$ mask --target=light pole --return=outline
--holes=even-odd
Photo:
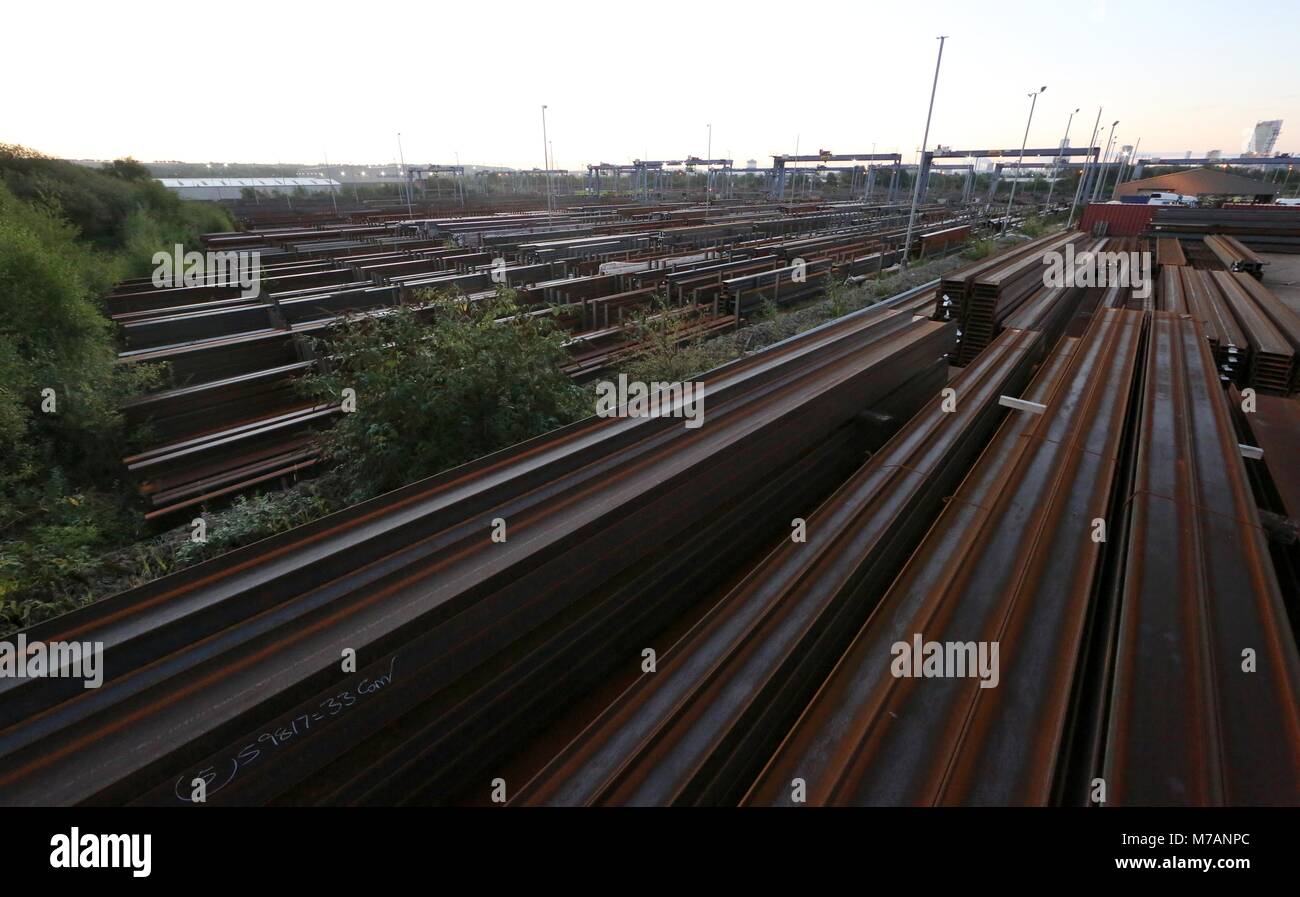
[[[1053,176],[1050,181],[1048,194],[1045,203],[1045,209],[1050,209],[1052,195],[1054,191],[1055,181],[1059,176],[1062,158],[1064,149],[1068,146],[1069,136],[1073,115],[1078,113],[1081,109],[1077,108],[1070,114],[1067,125],[1058,155],[1056,165],[1053,170]]]
[[[1089,175],[1088,159],[1092,154],[1092,149],[1095,143],[1099,127],[1100,117],[1103,110],[1099,107],[1091,136],[1087,145],[1083,169],[1076,187],[1075,197],[1072,202],[1071,210],[1067,220],[1066,227],[1067,231],[1072,225],[1076,208],[1084,193],[1084,188],[1087,183]]]
[[[547,199],[548,223],[551,223],[553,217],[552,198],[552,192],[550,168],[549,153],[549,142],[547,136],[546,115],[547,105],[543,104],[541,108],[542,112],[544,160],[544,164],[547,188]]]
[[[1121,182],[1131,178],[1136,166],[1137,153],[1140,148],[1141,137],[1135,144],[1132,151],[1120,173],[1115,185],[1116,191]],[[1127,169],[1127,174],[1124,173]]]
[[[1100,202],[1104,202],[1105,188],[1109,178],[1108,166],[1113,165],[1119,166],[1119,149],[1118,138],[1114,134],[1112,125],[1112,131],[1107,143],[1104,159],[1106,160],[1099,179],[1096,199]]]
[[[710,178],[709,172],[710,164],[706,164],[706,219],[708,216],[710,206],[711,194],[709,182]],[[707,124],[708,136],[706,156],[706,163],[711,163],[712,158],[711,149],[711,142],[712,126],[710,122]]]
[[[871,187],[864,199],[869,203],[874,196],[874,180],[872,180],[871,174],[874,163],[874,159],[877,143],[873,140],[871,154],[873,159],[868,161],[867,172],[867,180]]]
[[[338,216],[337,202],[332,182],[330,185],[330,190],[334,213],[336,217]],[[332,180],[329,175],[330,165],[327,151],[323,151],[325,162],[325,172],[326,178]]]
[[[1037,91],[1027,94],[1031,99],[1031,105],[1024,135],[1022,139],[1022,145],[1016,171],[1016,177],[1012,182],[1012,186],[1009,192],[1008,204],[1001,232],[1004,236],[1009,225],[1013,198],[1022,172],[1024,150],[1027,143],[1027,137],[1031,124],[1037,96],[1046,90],[1048,86],[1044,85]]]
[[[919,200],[922,177],[921,167],[924,165],[924,161],[935,96],[937,91],[937,84],[946,36],[939,36],[940,45],[937,58],[935,73],[932,85],[932,90],[921,147],[917,175],[913,190],[913,196],[910,208],[908,226],[906,231],[900,266],[905,269],[907,265],[911,238],[914,227],[917,207]]]
[[[402,148],[401,135],[398,131],[397,138],[399,146],[399,159],[401,163],[403,175],[407,174],[404,159],[404,152]],[[411,203],[411,195],[408,176],[406,187],[406,198],[408,209],[408,217],[413,219],[413,213]]]
[[[1119,121],[1118,119],[1111,124],[1107,144],[1102,157],[1100,170],[1094,185],[1093,193],[1090,200],[1096,202],[1100,194],[1101,183],[1105,180],[1105,167],[1108,162],[1110,154],[1110,149],[1114,134],[1114,130]]]

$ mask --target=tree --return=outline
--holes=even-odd
[[[345,414],[321,437],[325,457],[336,464],[355,501],[389,490],[543,433],[591,413],[588,396],[561,369],[569,357],[562,333],[543,316],[521,315],[513,291],[502,288],[491,298],[470,302],[459,296],[424,295],[419,306],[399,307],[378,315],[349,317],[333,328],[317,347],[327,357],[320,372],[304,380],[307,393],[319,401],[341,403],[354,390],[355,410]]]
[[[107,173],[126,181],[152,181],[153,177],[149,168],[142,163],[130,157],[114,160],[107,169]]]

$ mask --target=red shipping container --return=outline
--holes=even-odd
[[[1085,233],[1090,234],[1094,233],[1094,226],[1101,222],[1105,224],[1105,229],[1099,234],[1105,236],[1137,236],[1146,231],[1157,207],[1152,205],[1127,203],[1091,203],[1086,206],[1079,228]]]

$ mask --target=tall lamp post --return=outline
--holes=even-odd
[[[938,36],[940,43],[932,89],[920,153],[917,175],[913,190],[913,195],[900,265],[901,268],[906,268],[919,198],[922,178],[921,168],[924,164],[925,155],[935,96],[937,91],[937,84],[946,36]]]
[[[1101,185],[1106,176],[1106,171],[1105,167],[1108,163],[1110,155],[1111,143],[1113,142],[1114,130],[1120,120],[1116,120],[1111,125],[1106,147],[1102,157],[1101,166],[1095,183],[1091,200],[1095,202],[1099,198]]]
[[[397,141],[399,145],[399,157],[403,173],[406,177],[406,198],[408,209],[408,217],[413,218],[409,180],[409,175],[406,171],[404,159],[404,152],[402,148],[401,133],[397,132]]]
[[[1076,186],[1076,191],[1066,225],[1067,230],[1071,227],[1077,206],[1084,193],[1084,189],[1088,181],[1090,172],[1088,158],[1092,153],[1092,149],[1095,144],[1099,128],[1100,118],[1103,108],[1099,107],[1093,130],[1087,145],[1083,170]]]
[[[706,219],[708,216],[711,196],[710,185],[710,178],[709,174],[710,164],[706,164]],[[708,137],[706,157],[706,163],[712,160],[711,146],[712,124],[707,124],[708,133]]]
[[[1073,116],[1081,110],[1077,107],[1070,115],[1058,155],[1056,165],[1053,170],[1053,176],[1050,181],[1049,186],[1049,191],[1045,203],[1045,209],[1050,209],[1052,195],[1054,191],[1055,181],[1059,176],[1062,158],[1064,149],[1068,146],[1069,136]]]
[[[548,223],[550,223],[553,216],[552,197],[552,189],[550,169],[549,150],[549,142],[547,136],[546,115],[547,105],[543,104],[541,108],[542,110],[544,162],[547,190],[547,199]]]
[[[1016,178],[1013,182],[1009,195],[1007,208],[1001,232],[1004,236],[1009,225],[1012,203],[1018,182],[1022,173],[1022,169],[1024,150],[1027,144],[1027,136],[1032,122],[1032,118],[1036,104],[1037,96],[1046,90],[1048,86],[1044,85],[1037,91],[1027,94],[1031,99],[1031,105],[1018,161]]]

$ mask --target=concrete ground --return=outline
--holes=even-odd
[[[1261,258],[1268,262],[1264,267],[1264,275],[1262,281],[1267,286],[1292,309],[1300,314],[1300,254],[1270,253],[1260,253]]]

